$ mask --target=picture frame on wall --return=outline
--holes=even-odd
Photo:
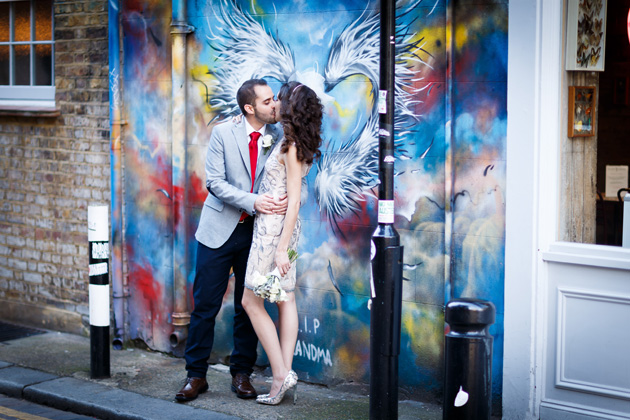
[[[605,55],[606,13],[607,0],[568,0],[567,6],[567,26],[565,66],[566,70],[581,71],[604,71]]]
[[[569,91],[568,116],[568,137],[587,137],[595,135],[595,129],[596,111],[595,106],[596,86],[570,86]]]

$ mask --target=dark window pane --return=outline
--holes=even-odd
[[[19,42],[20,41],[30,41],[31,39],[30,33],[31,29],[30,24],[30,2],[26,1],[17,1],[13,3],[14,5],[14,13],[15,17],[14,24],[14,40]]]
[[[39,41],[52,39],[52,1],[38,0],[34,2],[35,14],[35,40]]]
[[[14,48],[14,85],[30,85],[30,45],[15,45]]]
[[[9,85],[10,80],[9,77],[9,46],[0,46],[0,85]]]
[[[35,85],[42,86],[48,86],[52,85],[52,45],[35,45]]]
[[[4,2],[0,2],[0,42],[9,42],[9,9],[10,3]]]

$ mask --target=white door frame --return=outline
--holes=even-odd
[[[503,395],[503,417],[509,419],[538,419],[541,398],[543,341],[545,328],[544,268],[541,252],[547,250],[558,236],[558,213],[560,174],[560,154],[562,78],[563,2],[555,0],[511,0],[509,4],[508,57],[508,100],[505,288],[505,301]]]

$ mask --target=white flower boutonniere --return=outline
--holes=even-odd
[[[264,154],[266,155],[275,141],[275,139],[272,135],[268,134],[267,134],[262,137],[262,145]]]

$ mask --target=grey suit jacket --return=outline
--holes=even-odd
[[[251,172],[248,146],[249,140],[243,119],[239,123],[227,122],[218,125],[213,128],[208,147],[205,167],[207,179],[206,184],[210,192],[205,201],[202,210],[199,223],[195,236],[197,241],[210,248],[217,248],[223,245],[234,231],[243,212],[253,215],[255,201],[265,163],[272,149],[265,153],[261,150],[258,157],[253,194],[251,191]],[[280,126],[266,125],[266,134],[274,135],[275,141],[272,148],[279,144],[282,134]]]

